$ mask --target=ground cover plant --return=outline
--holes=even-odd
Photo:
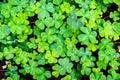
[[[120,0],[4,0],[0,2],[0,80],[120,80]]]

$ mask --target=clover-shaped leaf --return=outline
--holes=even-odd
[[[14,79],[16,79],[20,77],[17,75],[16,74],[19,74],[17,73],[18,67],[16,66],[13,66],[9,67],[5,73],[6,76],[9,76],[13,78]],[[17,76],[15,78],[15,75]]]
[[[107,48],[108,49],[113,47],[113,43],[110,42],[110,39],[101,39],[101,41],[99,45],[98,46],[100,50],[103,50]]]
[[[54,44],[51,44],[50,49],[52,51],[52,55],[57,58],[61,56],[62,57],[66,56],[65,52],[66,50],[65,45],[62,43],[57,42],[56,44],[52,43]]]
[[[60,29],[60,33],[63,34],[63,35],[65,38],[73,36],[72,35],[73,29],[71,27],[67,26],[67,28],[64,24]]]
[[[88,50],[92,50],[93,52],[97,50],[98,49],[98,45],[97,45],[90,43],[88,46]]]
[[[82,46],[79,50],[80,51],[81,61],[85,61],[87,58],[91,57],[92,53],[86,48],[85,50]]]
[[[56,13],[54,13],[53,16],[55,27],[58,28],[63,24],[63,18],[62,17],[64,16]]]
[[[5,3],[7,4],[3,4],[2,7],[1,13],[5,18],[9,18],[10,16],[10,11],[12,7],[9,3]]]
[[[70,4],[66,2],[64,2],[64,3],[60,5],[60,7],[63,13],[64,12],[69,13],[70,11]]]
[[[37,3],[31,2],[30,7],[30,11],[35,12],[37,15],[40,11],[39,6],[40,8],[40,3],[36,2]]]
[[[40,19],[44,20],[45,18],[50,16],[50,15],[46,10],[42,9],[41,11],[43,11],[38,14],[38,19]],[[43,5],[43,7],[44,7],[44,6]]]
[[[81,48],[79,49],[81,58],[80,60],[80,64],[82,64],[82,68],[81,72],[84,76],[84,74],[89,75],[91,71],[90,68],[91,66],[92,68],[95,64],[94,63],[94,61],[97,59],[91,55],[93,54],[86,48],[84,51],[84,48]],[[84,71],[84,69],[85,69],[85,70]]]
[[[114,60],[110,61],[109,65],[113,68],[111,69],[117,70],[119,65],[120,65],[120,63],[118,61],[117,62],[115,58]]]
[[[73,65],[69,60],[68,58],[62,58],[58,60],[59,66],[58,64],[52,67],[53,69],[54,70],[60,74],[61,75],[65,75],[66,72],[69,73],[73,70],[71,69],[73,66]]]
[[[110,38],[110,39],[114,37],[115,33],[113,29],[113,26],[112,26],[110,21],[108,21],[104,23],[102,28],[101,26],[99,29],[99,33],[101,37]]]
[[[37,27],[41,29],[42,30],[44,30],[45,26],[50,27],[52,27],[54,24],[54,19],[53,21],[52,17],[48,17],[42,20],[43,19],[40,19],[36,20],[35,25],[36,23]]]
[[[33,52],[29,53],[28,57],[32,60],[38,59],[37,60],[39,59],[36,57],[39,57],[37,52],[34,50]]]
[[[99,68],[93,68],[93,73],[90,74],[90,78],[91,80],[95,80],[97,79],[100,80],[98,79],[102,80],[100,79],[105,79],[107,78],[103,75],[102,71],[101,73]]]
[[[58,46],[52,50],[52,55],[57,58],[64,55],[65,54],[62,55],[63,52],[64,54],[63,49],[61,46]]]
[[[78,6],[84,8],[82,9],[87,9],[88,10],[89,9],[89,5],[91,2],[92,1],[82,0],[76,0],[74,1],[80,5]]]
[[[0,27],[0,39],[2,39],[6,37],[10,34],[10,30],[8,26],[7,25],[3,25],[1,26]]]
[[[3,54],[4,57],[8,60],[13,58],[14,56],[15,51],[13,47],[11,46],[7,47],[5,47],[2,54]]]
[[[113,21],[112,27],[113,25],[113,30],[118,34],[120,34],[120,23],[114,22]],[[117,39],[118,39],[118,38],[117,37]]]
[[[118,73],[114,70],[109,70],[110,75],[107,76],[107,79],[110,80],[119,80],[120,78],[120,74]]]
[[[14,50],[15,52],[15,56],[13,60],[17,63],[15,64],[22,64],[20,63],[24,64],[27,63],[29,59],[28,56],[28,52],[24,51],[22,51],[22,49],[17,47],[16,46]]]
[[[45,33],[46,31],[47,35],[51,35],[56,33],[57,31],[57,29],[56,29],[52,27],[53,28],[46,28]]]
[[[114,22],[115,21],[119,20],[119,13],[116,11],[112,12],[110,12],[110,18],[113,18]]]
[[[73,61],[78,62],[79,61],[80,53],[78,49],[77,48],[73,48],[73,49],[67,51],[67,56],[69,56],[72,62]]]
[[[46,79],[51,77],[51,75],[50,71],[44,71],[44,73],[42,75],[38,74],[37,75],[33,75],[33,78],[39,80],[46,80]]]
[[[60,5],[62,2],[62,0],[53,0],[53,3],[57,5]]]
[[[39,19],[38,21],[37,19],[35,23],[39,29],[44,30],[45,26],[42,20]]]
[[[75,80],[80,79],[81,75],[78,69],[74,69],[73,69],[71,73],[68,75],[70,75],[72,80]],[[76,67],[78,68],[78,66]],[[79,69],[80,69],[80,68],[79,67]]]
[[[38,45],[38,52],[39,52],[43,53],[45,50],[49,50],[49,44],[45,42],[39,42]]]
[[[104,5],[105,4],[108,4],[114,2],[111,0],[103,0]]]
[[[114,49],[106,48],[106,50],[100,50],[98,53],[99,56],[98,57],[99,60],[97,64],[99,67],[99,68],[103,68],[106,69],[106,67],[109,61],[112,61],[114,57],[112,56],[115,56],[116,53]],[[101,63],[99,62],[104,62],[104,66],[99,64]]]
[[[41,37],[42,41],[47,41],[48,37],[48,34],[45,32],[41,32]]]
[[[47,51],[45,55],[45,57],[48,61],[48,63],[56,63],[57,61],[56,57],[52,55],[53,54],[49,51]]]
[[[51,75],[50,71],[45,70],[43,67],[39,67],[41,68],[38,68],[38,71],[37,69],[35,74],[33,74],[33,78],[39,80],[46,80],[46,79],[51,77]]]
[[[54,25],[54,21],[53,21],[52,17],[48,17],[44,20],[44,24],[48,27],[52,27]]]
[[[8,76],[6,80],[19,80],[20,78],[19,74],[15,73],[17,74],[13,74],[13,75],[9,77]]]
[[[87,74],[85,75],[89,75],[91,73],[91,69],[90,68],[86,66],[82,66],[81,74],[83,75]]]
[[[31,38],[30,41],[32,42],[27,42],[28,47],[31,48],[36,49],[37,47],[37,45],[34,38]]]
[[[82,44],[88,45],[90,43],[97,43],[98,42],[96,38],[97,34],[95,31],[91,31],[91,29],[86,27],[81,27],[81,31],[85,34],[82,34],[78,35],[78,38],[81,43],[82,41]]]
[[[45,65],[47,61],[46,62],[45,55],[46,54],[38,54],[36,57],[37,61],[38,59],[38,64],[41,65]]]
[[[35,68],[36,69],[38,65],[39,64],[35,61],[31,60],[29,60],[29,64],[24,64],[21,66],[25,69],[26,73],[35,74],[36,72]],[[41,72],[42,74],[43,69]],[[38,69],[37,68],[37,70],[38,70]]]
[[[57,36],[55,35],[54,34],[58,31],[54,28],[46,28],[45,32],[42,32],[41,35],[42,41],[48,41],[49,44],[50,42],[50,44],[54,42],[55,41],[56,41]]]
[[[54,13],[55,10],[53,6],[53,3],[48,3],[46,6],[47,11],[50,11],[48,12]]]
[[[39,67],[38,69],[37,65],[38,67],[38,63],[35,61],[31,60],[30,59],[29,64],[23,64],[22,66],[24,69],[26,73],[30,73],[33,77],[35,79],[40,80],[38,79],[46,80],[46,78],[50,78],[51,76],[51,75],[50,71],[46,71],[43,67]]]
[[[50,44],[56,41],[56,35],[51,35],[49,36],[48,37],[48,43],[50,43]]]
[[[78,21],[77,16],[74,11],[71,11],[71,13],[69,17],[67,19],[67,23],[70,24],[68,25],[73,27],[71,28],[76,28],[83,27],[83,23],[79,20]]]
[[[105,70],[107,66],[108,63],[101,61],[97,61],[97,65],[100,69],[104,69]]]
[[[71,80],[71,76],[69,75],[66,76],[61,79],[62,80]]]
[[[66,38],[65,41],[66,46],[68,50],[70,50],[74,48],[76,43],[76,42],[71,41],[71,39],[70,38]]]
[[[26,35],[31,34],[32,30],[30,29],[30,26],[27,25],[28,24],[28,21],[26,20],[26,18],[24,19],[20,17],[20,18],[18,17],[14,17],[10,22],[8,22],[8,25],[10,27],[10,30],[12,33],[15,33],[20,35],[20,34],[26,34]],[[22,14],[22,13],[21,13]],[[26,22],[27,21],[27,22]]]

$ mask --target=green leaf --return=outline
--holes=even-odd
[[[44,75],[48,78],[52,77],[51,76],[51,75],[50,71],[45,71]]]
[[[73,66],[73,65],[70,61],[69,63],[69,58],[62,58],[58,60],[59,65],[56,65],[52,67],[53,69],[54,70],[58,72],[59,72],[60,75],[65,75],[66,72],[69,73],[73,70],[71,69]],[[57,75],[56,74],[56,76],[57,76]]]
[[[106,50],[100,50],[98,53],[98,57],[99,61],[97,63],[98,66],[104,69],[106,69],[106,67],[109,61],[112,61],[114,57],[112,57],[116,55],[116,54],[115,50],[111,48],[112,49],[109,48],[104,49]],[[104,62],[104,63],[103,67],[102,64],[100,63]]]
[[[104,23],[102,28],[101,26],[99,29],[99,33],[101,37],[110,38],[110,39],[113,38],[115,33],[113,29],[113,26],[112,26],[110,21],[108,21]]]
[[[54,42],[55,40],[56,42],[56,35],[51,35],[49,36],[48,37],[48,43],[50,43],[50,44]]]
[[[63,24],[63,20],[62,17],[64,16],[56,13],[53,13],[53,16],[55,27],[58,28]]]
[[[73,61],[78,62],[79,60],[80,54],[79,50],[76,49],[78,48],[73,48],[72,50],[68,50],[67,52],[67,56],[69,56],[72,62]]]
[[[73,36],[72,35],[72,30],[74,30],[70,27],[65,27],[65,25],[63,25],[60,29],[60,34],[64,34],[63,35],[65,38]]]
[[[46,63],[45,54],[38,54],[36,57],[37,61],[38,59],[38,64],[41,65],[45,65]]]
[[[48,63],[56,63],[57,61],[57,60],[52,54],[50,51],[47,51],[45,57],[48,61]]]
[[[46,50],[49,50],[49,44],[45,42],[39,42],[38,45],[38,52],[42,53]]]
[[[15,51],[14,50],[12,46],[8,46],[10,47],[5,47],[3,51],[3,53],[4,57],[8,60],[13,58],[14,56]]]
[[[3,25],[1,26],[0,27],[0,39],[2,39],[6,37],[10,34],[10,30],[8,26],[7,25]]]
[[[39,29],[44,30],[45,26],[42,20],[36,20],[35,24],[36,24]]]
[[[82,64],[82,66],[86,67],[90,68],[88,67],[93,67],[95,65],[94,62],[96,59],[96,58],[90,55],[92,55],[92,51],[91,53],[87,48],[85,50],[82,46],[79,50],[80,54],[80,58],[81,56],[80,60],[80,64]],[[85,72],[85,74],[86,74],[86,73]]]
[[[62,80],[71,80],[71,76],[69,75],[66,76],[61,79]]]
[[[55,10],[52,3],[48,3],[46,6],[46,8],[49,12],[54,13]],[[53,0],[53,1],[54,1],[55,0]]]
[[[82,66],[81,74],[83,75],[87,74],[85,75],[89,75],[91,73],[91,69],[86,66]]]
[[[48,37],[48,34],[44,32],[42,32],[41,35],[42,41],[47,41]]]
[[[11,67],[7,68],[7,72],[6,70],[5,74],[7,76],[13,77],[16,73],[17,75],[17,71],[18,67],[16,66],[9,66]]]
[[[113,2],[113,0],[103,0],[104,5],[105,4],[108,4]]]
[[[44,9],[41,9],[41,11],[38,15],[38,19],[43,19],[50,16],[50,14],[48,13],[49,12]]]
[[[114,22],[115,21],[119,20],[119,13],[116,11],[112,12],[110,12],[110,18],[113,18]]]
[[[21,50],[23,49],[16,47],[15,48],[15,56],[13,60],[17,63],[15,64],[22,64],[20,63],[24,64],[28,62],[29,60],[28,56],[28,52],[24,51]]]
[[[113,43],[111,43],[109,39],[101,39],[101,40],[98,46],[99,48],[99,50],[103,50],[107,48],[107,49],[111,49],[113,45]]]
[[[10,17],[10,13],[8,12],[9,11],[4,9],[0,12],[2,13],[4,17],[9,18]]]
[[[105,70],[107,66],[108,63],[106,63],[102,61],[97,61],[97,66],[100,68]]]
[[[113,21],[112,27],[113,25],[113,30],[118,34],[120,34],[120,23],[114,22]]]
[[[88,50],[92,50],[93,52],[97,50],[98,49],[98,45],[93,44],[89,44],[88,46]]]
[[[119,65],[120,65],[119,62],[114,59],[115,60],[113,60],[108,64],[113,68],[111,69],[117,70]]]
[[[59,72],[55,71],[54,72],[53,70],[52,75],[57,78],[59,76]]]
[[[66,2],[64,2],[64,3],[60,5],[60,7],[62,11],[63,12],[70,13],[70,4]]]
[[[28,47],[31,48],[36,49],[37,47],[37,45],[34,38],[30,38],[30,42],[27,42]]]
[[[84,44],[88,45],[90,43],[97,43],[98,42],[96,38],[97,34],[95,31],[91,31],[91,29],[86,27],[81,27],[81,31],[85,34],[82,34],[78,35],[78,40],[82,42],[82,44]]]
[[[100,70],[99,68],[93,68],[93,73],[90,74],[90,78],[91,80],[95,80],[97,79],[100,80],[98,79],[102,80],[106,80],[106,78]]]
[[[53,0],[53,3],[57,5],[60,5],[62,2],[62,0]]]
[[[19,80],[20,78],[21,77],[17,74],[15,74],[11,77],[13,77],[13,80]]]
[[[54,21],[53,21],[52,17],[48,17],[44,20],[44,24],[48,27],[52,27],[54,25]]]

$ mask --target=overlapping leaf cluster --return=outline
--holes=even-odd
[[[0,60],[7,62],[3,65],[5,72],[6,80],[25,80],[24,76],[31,75],[33,79],[38,80],[44,80],[51,79],[51,80],[55,78],[61,80],[82,80],[83,76],[87,76],[91,80],[120,80],[119,66],[120,68],[120,61],[119,46],[114,43],[120,41],[119,37],[120,35],[120,20],[119,16],[120,12],[120,0],[4,0],[0,2]],[[117,9],[113,11],[109,11],[109,15],[103,17],[107,11],[109,7],[115,7],[111,4],[117,5]],[[110,17],[107,19],[106,21],[106,17]]]

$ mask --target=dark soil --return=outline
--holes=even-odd
[[[6,78],[5,73],[6,70],[1,67],[5,65],[5,61],[4,58],[1,62],[0,60],[0,80],[2,78]]]
[[[109,20],[112,22],[114,22],[112,21],[114,20],[109,17],[110,16],[110,12],[113,12],[117,10],[118,8],[118,6],[114,3],[112,3],[110,7],[108,7],[106,12],[102,14],[102,17],[100,17],[106,21]]]

